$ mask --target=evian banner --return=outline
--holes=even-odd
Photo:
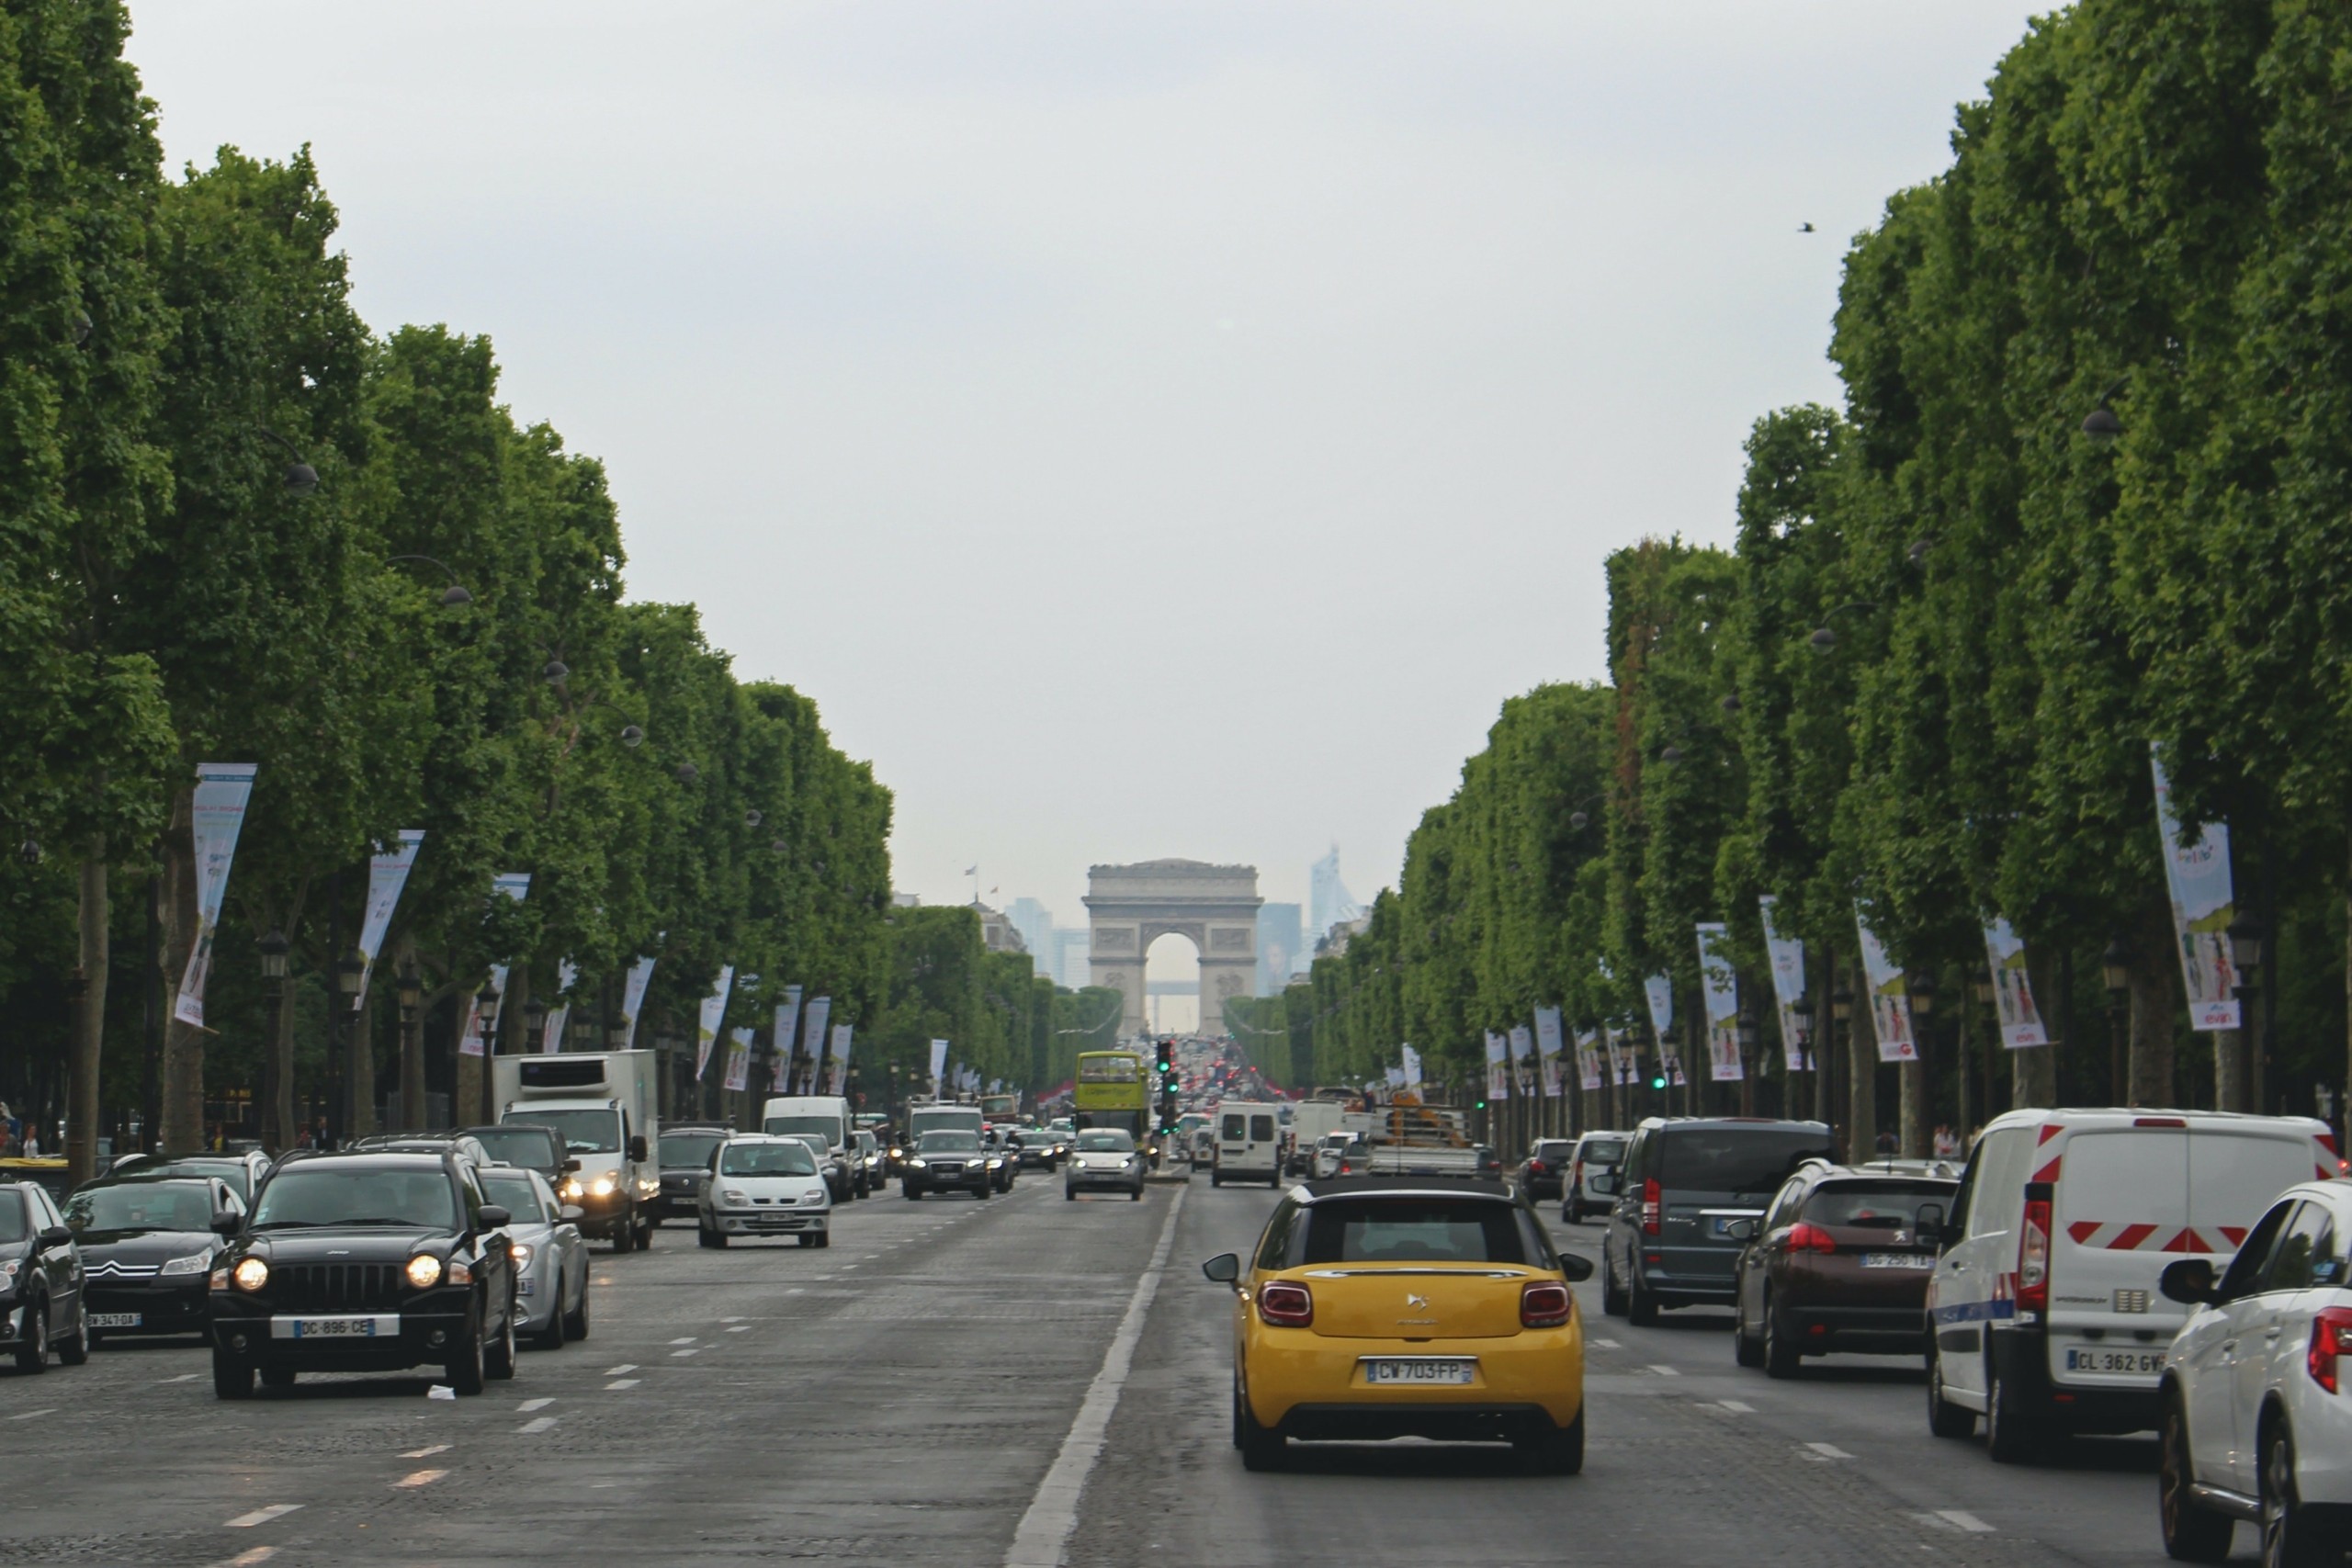
[[[1576,1037],[1576,1046],[1578,1064],[1580,1087],[1587,1091],[1598,1090],[1603,1087],[1602,1066],[1599,1044],[1599,1032],[1588,1029],[1577,1031]],[[1615,1053],[1613,1043],[1610,1053],[1613,1060]]]
[[[1738,994],[1736,971],[1728,952],[1728,927],[1723,922],[1702,922],[1695,927],[1712,1081],[1740,1081],[1745,1075],[1736,1030]]]
[[[578,965],[570,959],[563,959],[558,964],[558,994],[556,1003],[544,1016],[539,1049],[542,1054],[553,1054],[561,1050],[571,1008],[571,993],[579,976]]]
[[[2240,1009],[2234,994],[2238,980],[2227,931],[2234,918],[2233,891],[2227,825],[2220,822],[2206,823],[2194,840],[2184,845],[2160,756],[2152,744],[2151,761],[2167,887],[2193,1031],[2236,1030],[2240,1025]]]
[[[1791,1072],[1812,1070],[1810,1020],[1801,1010],[1806,989],[1804,944],[1802,940],[1782,935],[1777,925],[1777,897],[1771,895],[1761,895],[1759,904],[1787,1067]]]
[[[478,994],[469,998],[467,1018],[461,1032],[459,1050],[461,1055],[480,1056],[486,1053]],[[525,871],[497,874],[493,879],[492,893],[519,901],[526,898],[532,874]],[[511,967],[503,963],[490,965],[490,991],[503,1003]]]
[[[829,1081],[825,1092],[837,1095],[846,1092],[848,1066],[853,1043],[854,1023],[843,1022],[832,1025],[831,1040],[831,1059],[828,1066]]]
[[[632,1048],[636,1029],[656,962],[653,957],[639,956],[631,965],[624,978],[621,1008],[624,1033],[623,1049]]]
[[[807,1043],[807,1055],[809,1070],[805,1077],[796,1075],[794,1089],[789,1092],[814,1092],[816,1064],[821,1055],[831,1004],[830,995],[811,998],[807,1003],[799,1032],[801,1039]]]
[[[1558,1099],[1562,1092],[1565,1064],[1563,1058],[1564,1044],[1560,1011],[1557,1008],[1538,1008],[1534,1013],[1537,1053],[1542,1066],[1544,1092],[1546,1098]]]
[[[1870,995],[1872,1020],[1881,1062],[1905,1062],[1918,1059],[1913,1031],[1905,972],[1893,964],[1883,946],[1870,927],[1860,902],[1856,904],[1856,914],[1859,943]]]
[[[792,1058],[796,1049],[803,988],[799,984],[786,987],[785,999],[775,1009],[770,1049],[774,1074],[773,1093],[788,1094]]]
[[[368,899],[357,943],[364,964],[359,992],[353,998],[352,1010],[358,1011],[365,1003],[368,985],[401,893],[425,834],[423,829],[402,829],[396,851],[371,856]]]
[[[695,1077],[696,1081],[702,1080],[720,1030],[731,987],[733,970],[729,964],[721,967],[713,991],[701,1001],[698,1013],[697,1042]]]
[[[724,1073],[723,1089],[731,1091],[741,1091],[747,1088],[753,1030],[747,1026],[739,1026],[730,1031],[730,1043]]]
[[[2030,988],[2024,945],[2005,919],[1997,917],[1984,927],[1988,963],[2001,1036],[2007,1049],[2018,1049],[2051,1044]]]
[[[935,1087],[943,1084],[946,1060],[950,1043],[947,1039],[934,1038],[930,1041],[930,1077]]]
[[[175,998],[173,1016],[180,1021],[201,1028],[204,1022],[204,996],[232,863],[258,765],[199,763],[190,807],[196,892],[197,930]]]

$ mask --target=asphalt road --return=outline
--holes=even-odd
[[[429,1400],[427,1378],[321,1378],[239,1404],[216,1402],[199,1348],[109,1343],[85,1367],[0,1380],[0,1563],[534,1563],[808,1562],[1139,1564],[1773,1562],[2157,1563],[2152,1445],[2144,1439],[2086,1439],[2051,1469],[1993,1467],[1977,1446],[1928,1437],[1916,1367],[1860,1357],[1815,1363],[1789,1383],[1735,1368],[1723,1316],[1688,1312],[1636,1332],[1584,1300],[1592,1333],[1589,1465],[1579,1478],[1520,1475],[1503,1451],[1410,1443],[1303,1449],[1288,1473],[1245,1473],[1228,1440],[1228,1294],[1198,1276],[1200,1259],[1250,1243],[1273,1200],[1266,1190],[1154,1186],[1146,1200],[1062,1201],[1058,1180],[1028,1177],[1009,1198],[904,1202],[895,1192],[843,1209],[828,1251],[769,1243],[707,1252],[673,1226],[650,1254],[597,1255],[594,1336],[561,1350],[526,1352],[517,1378],[471,1400]],[[1555,1226],[1571,1247],[1595,1233]]]

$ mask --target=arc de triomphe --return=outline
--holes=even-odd
[[[1256,920],[1261,905],[1254,867],[1166,859],[1125,865],[1096,865],[1090,868],[1090,961],[1092,984],[1120,989],[1125,998],[1121,1036],[1136,1036],[1147,1030],[1146,956],[1154,940],[1172,932],[1186,936],[1197,950],[1200,968],[1201,1029],[1204,1033],[1223,1033],[1223,1003],[1230,998],[1252,994],[1256,967]]]

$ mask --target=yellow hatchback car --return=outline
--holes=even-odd
[[[1582,1325],[1570,1284],[1591,1276],[1589,1261],[1556,1254],[1535,1214],[1503,1183],[1399,1179],[1325,1180],[1294,1186],[1275,1209],[1249,1263],[1228,1252],[1203,1264],[1208,1279],[1235,1288],[1233,1440],[1249,1470],[1278,1468],[1288,1440],[1374,1440],[1410,1436],[1443,1440],[1509,1441],[1540,1472],[1577,1473],[1584,1455]]]

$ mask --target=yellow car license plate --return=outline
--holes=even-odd
[[[1385,1385],[1467,1386],[1473,1382],[1476,1359],[1441,1358],[1419,1358],[1415,1359],[1368,1359],[1363,1361],[1367,1383]]]

